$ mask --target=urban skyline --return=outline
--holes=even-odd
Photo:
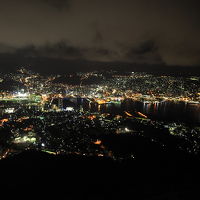
[[[195,0],[38,0],[0,0],[0,141],[0,162],[1,180],[0,184],[1,192],[6,192],[7,198],[11,194],[25,196],[25,192],[31,190],[27,197],[34,194],[40,197],[40,190],[45,193],[45,198],[54,192],[57,199],[63,194],[68,199],[182,199],[195,199],[199,196],[200,140],[200,19],[200,2]]]

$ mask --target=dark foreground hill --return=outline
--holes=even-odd
[[[79,194],[86,199],[113,199],[117,198],[124,199],[134,199],[134,197],[139,196],[139,199],[193,199],[197,193],[200,185],[199,180],[199,166],[198,159],[193,157],[188,157],[184,159],[170,160],[168,157],[167,164],[161,164],[160,161],[154,162],[142,160],[136,161],[132,160],[122,161],[115,161],[109,158],[93,157],[67,156],[57,156],[35,151],[27,151],[18,155],[5,159],[0,162],[1,178],[0,185],[2,190],[6,189],[11,191],[16,190],[21,192],[30,189],[36,192],[39,190],[45,191],[48,196],[52,193],[61,194],[65,194],[68,199],[79,199]]]

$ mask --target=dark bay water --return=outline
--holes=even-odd
[[[200,104],[195,104],[182,102],[166,101],[154,103],[152,102],[148,102],[134,101],[130,99],[127,99],[121,102],[115,103],[111,103],[98,105],[98,104],[93,102],[89,102],[87,99],[79,98],[77,99],[71,99],[71,100],[67,99],[64,107],[69,106],[71,106],[72,101],[74,106],[82,107],[84,111],[98,112],[102,113],[121,114],[123,114],[125,110],[126,111],[127,111],[134,115],[138,112],[145,114],[148,118],[157,120],[170,121],[183,122],[193,124],[199,124],[200,126]],[[70,101],[71,103],[68,102]]]
[[[126,100],[122,102],[120,103],[122,104],[116,103],[118,104],[111,103],[113,104],[105,104],[99,105],[92,103],[88,106],[83,106],[84,109],[89,110],[93,112],[109,113],[116,114],[121,114],[125,112],[123,111],[127,111],[133,114],[137,112],[140,112],[148,116],[148,118],[153,119],[168,121],[173,121],[191,123],[200,124],[200,104],[193,104],[182,102],[178,102],[168,101],[157,103],[146,103],[138,101]]]

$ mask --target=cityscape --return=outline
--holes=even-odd
[[[188,200],[199,199],[200,177],[200,39],[200,1],[194,0],[169,0],[165,1],[149,0],[0,0],[0,174],[0,186],[1,196],[18,198],[25,197],[50,198],[76,200],[130,199],[149,200]]]
[[[106,157],[116,160],[137,159],[137,155],[131,149],[121,148],[117,149],[112,147],[112,138],[124,136],[141,137],[158,146],[164,151],[175,143],[176,149],[194,155],[199,155],[200,151],[200,77],[196,76],[177,77],[173,76],[148,74],[144,72],[128,72],[106,71],[79,72],[71,74],[59,75],[43,75],[22,67],[12,73],[6,74],[1,74],[0,93],[0,114],[1,159],[17,154],[23,151],[32,149],[42,151],[55,155],[72,155]]]

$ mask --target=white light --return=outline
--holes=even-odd
[[[130,132],[130,128],[129,130],[126,126],[125,130],[126,132]]]
[[[16,96],[19,97],[27,97],[28,95],[29,94],[25,93],[18,92]]]
[[[45,147],[45,144],[43,143],[40,145],[43,147]]]
[[[7,108],[6,110],[5,108],[5,113],[14,113],[14,110],[16,109],[12,108]]]
[[[69,111],[73,111],[75,109],[72,107],[66,107],[66,109],[64,110]]]

